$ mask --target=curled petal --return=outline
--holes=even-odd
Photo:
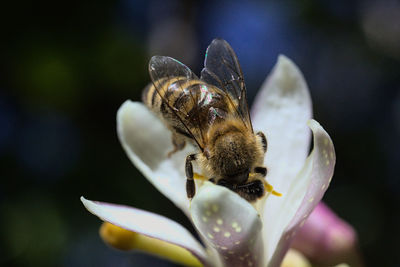
[[[261,233],[262,223],[254,207],[235,193],[224,187],[215,185],[207,181],[200,189],[192,201],[191,210],[193,222],[208,245],[217,251],[224,266],[264,266],[264,257],[263,242]]]
[[[120,141],[129,158],[134,164],[154,186],[172,201],[188,215],[189,202],[186,196],[185,185],[185,177],[183,164],[185,161],[185,156],[189,154],[190,147],[189,146],[183,151],[176,153],[169,158],[166,155],[172,150],[171,135],[170,131],[166,128],[160,120],[140,102],[134,102],[127,100],[119,109],[117,115],[117,130]]]
[[[186,249],[190,252],[204,264],[207,265],[208,263],[207,255],[200,243],[183,227],[179,224],[165,217],[156,214],[126,206],[88,200],[82,197],[80,198],[87,210],[101,219],[112,224],[133,232],[139,233],[146,236],[164,241],[181,247]]]
[[[272,214],[266,209],[264,215],[265,221],[274,218],[274,224],[268,229],[268,233],[273,233],[273,237],[268,240],[268,251],[274,251],[270,264],[270,266],[279,266],[287,250],[289,249],[290,243],[296,233],[304,224],[306,220],[315,207],[320,201],[328,187],[333,175],[336,158],[333,144],[329,136],[323,128],[315,120],[310,120],[308,124],[313,132],[314,138],[314,148],[307,160],[288,191],[280,206],[281,213]]]

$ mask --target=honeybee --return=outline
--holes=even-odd
[[[194,179],[193,162],[197,163],[201,170],[203,175],[216,184],[224,186],[235,192],[248,201],[252,202],[264,196],[267,191],[279,195],[266,181],[267,169],[264,165],[264,155],[267,150],[267,139],[262,132],[254,133],[247,104],[246,89],[242,72],[236,55],[231,47],[224,39],[214,39],[207,49],[204,66],[200,79],[186,66],[173,58],[162,56],[153,56],[149,63],[149,72],[152,82],[143,92],[142,99],[147,106],[160,117],[172,132],[172,141],[174,148],[169,154],[169,156],[185,147],[186,142],[192,143],[198,148],[198,152],[187,156],[185,164],[187,198],[192,199],[196,192]]]

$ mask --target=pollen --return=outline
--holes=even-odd
[[[214,239],[214,236],[210,233],[207,234],[207,235],[210,239]]]
[[[235,227],[235,231],[237,232],[241,232],[242,229],[239,225],[236,229]]]
[[[220,218],[218,218],[217,221],[216,221],[218,225],[222,225],[223,224],[223,220]]]
[[[208,218],[204,216],[202,216],[202,220],[203,222],[207,222],[208,220]]]
[[[213,229],[214,232],[220,232],[220,228],[215,226]]]
[[[235,244],[238,245],[240,244],[240,241],[236,241]]]
[[[308,200],[310,204],[312,202],[314,201],[314,197],[312,197]]]
[[[330,164],[330,161],[328,160],[326,160],[325,164],[328,165]]]
[[[232,228],[234,228],[238,227],[238,223],[237,222],[233,222],[232,224]]]
[[[231,233],[229,232],[225,232],[224,235],[225,237],[229,238],[231,235]]]

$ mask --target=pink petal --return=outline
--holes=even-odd
[[[355,230],[347,223],[336,215],[328,206],[321,202],[320,202],[306,221],[304,225],[293,240],[292,247],[298,250],[304,254],[315,263],[326,266],[332,266],[340,263],[345,262],[353,266],[360,266],[357,250],[357,236]]]
[[[296,179],[300,181],[299,186],[293,186],[292,189],[287,193],[289,194],[298,195],[298,190],[302,190],[303,181],[309,181],[305,194],[297,211],[283,232],[277,245],[269,266],[279,266],[285,254],[289,248],[292,239],[303,225],[310,214],[322,198],[329,185],[330,182],[333,175],[336,158],[333,144],[329,136],[321,126],[316,121],[312,120],[309,121],[309,125],[313,132],[314,136],[314,148]]]
[[[149,212],[126,206],[107,203],[87,200],[81,196],[81,200],[88,211],[97,216],[102,220],[110,223],[130,231],[136,232],[141,234],[177,245],[188,250],[204,264],[207,265],[208,261],[207,254],[199,242],[183,227],[179,224],[165,217]]]
[[[220,256],[220,260],[224,266],[264,266],[265,257],[261,232],[262,224],[261,220],[253,206],[235,193],[225,187],[219,186],[206,182],[200,189],[192,201],[191,209],[193,222],[208,245],[216,250]]]

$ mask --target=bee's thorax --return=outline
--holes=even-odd
[[[259,162],[264,153],[259,153],[258,143],[254,134],[242,124],[240,120],[236,120],[232,119],[216,125],[210,129],[208,137],[209,137],[209,150],[210,156],[208,163],[211,169],[216,177],[228,180],[232,183],[239,184],[246,182],[249,173],[255,164]]]

